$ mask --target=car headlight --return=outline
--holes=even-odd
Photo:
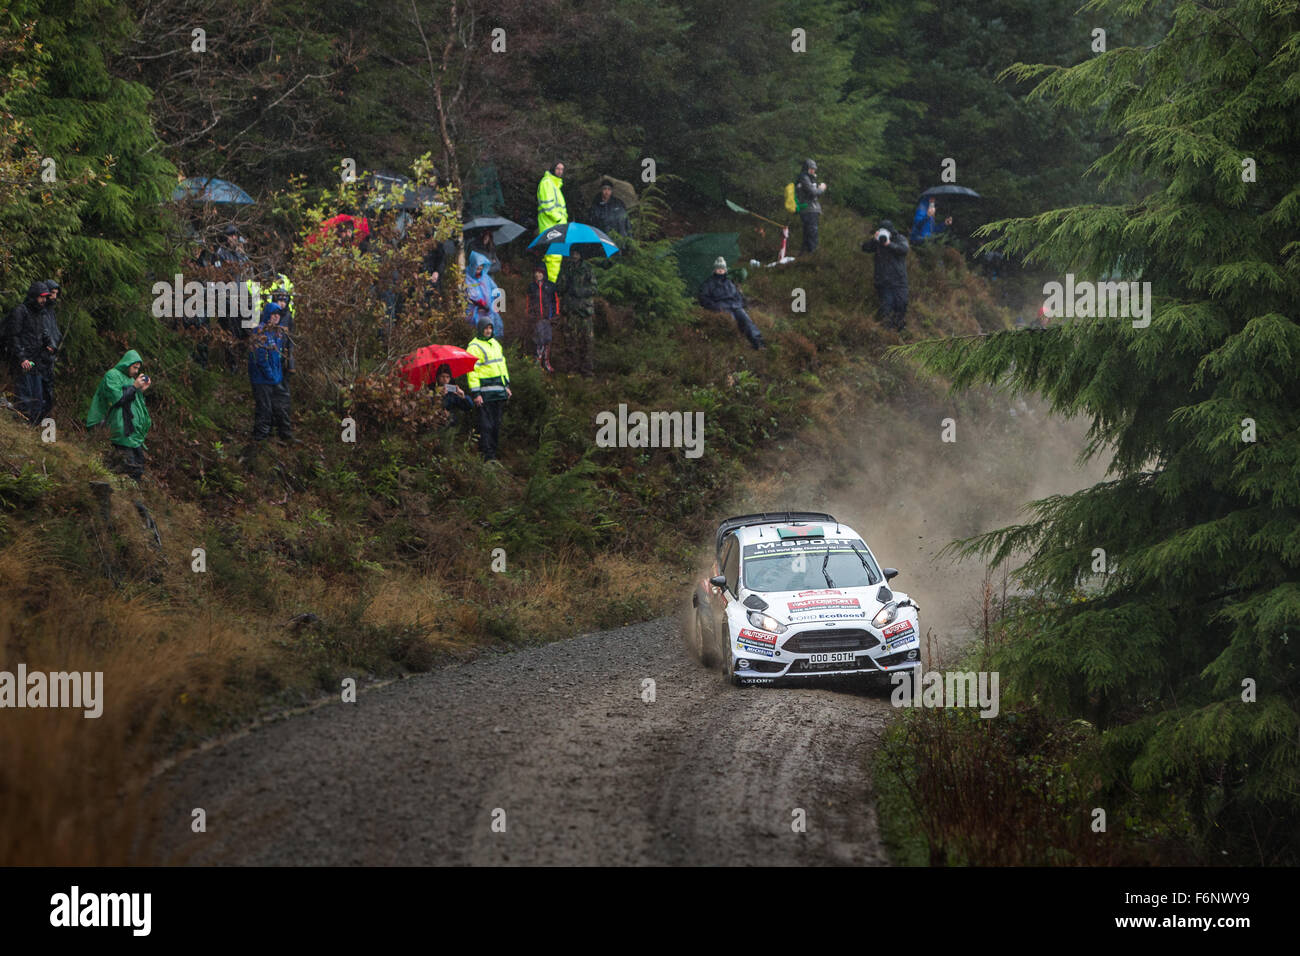
[[[898,612],[898,604],[891,602],[880,609],[872,620],[872,624],[877,628],[881,628],[893,622]]]
[[[770,631],[777,633],[783,633],[787,630],[786,626],[782,624],[771,616],[751,609],[748,613],[748,619],[751,624],[760,629]]]

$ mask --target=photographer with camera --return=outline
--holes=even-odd
[[[475,411],[475,406],[469,399],[461,388],[452,381],[453,376],[449,364],[443,363],[436,368],[435,385],[429,387],[435,391],[435,401],[440,400],[443,408],[449,413],[449,419],[444,427],[454,427],[460,423],[462,413],[471,413]]]
[[[145,459],[143,451],[145,439],[151,426],[151,419],[145,403],[144,394],[151,385],[150,377],[142,373],[142,359],[135,350],[128,350],[117,364],[104,375],[93,397],[85,423],[89,429],[107,420],[110,440],[114,450],[113,470],[139,481],[143,476]]]
[[[942,221],[938,220],[936,202],[933,196],[922,198],[915,212],[909,241],[914,245],[920,245],[930,238],[941,234],[952,226],[953,219],[951,215],[945,217]]]
[[[908,288],[906,259],[909,248],[908,240],[894,229],[891,220],[882,220],[879,227],[870,238],[862,244],[863,251],[876,255],[874,267],[874,283],[879,301],[882,323],[885,327],[901,333],[905,326],[905,317],[908,301]]]
[[[287,308],[281,302],[273,301],[263,310],[261,322],[251,335],[248,359],[249,377],[254,400],[254,421],[252,436],[255,442],[266,440],[274,427],[281,441],[290,444],[299,444],[292,433],[291,414],[291,395],[286,381],[288,338],[280,323]]]

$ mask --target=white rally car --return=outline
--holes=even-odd
[[[772,684],[784,678],[814,678],[850,675],[888,681],[892,673],[903,672],[913,683],[920,676],[919,607],[905,594],[891,590],[886,582],[899,573],[894,568],[881,569],[860,535],[827,513],[785,512],[738,516],[725,520],[716,530],[714,566],[693,592],[687,636],[705,666],[722,665],[724,676],[734,684]]]

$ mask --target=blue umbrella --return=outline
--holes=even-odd
[[[235,204],[244,205],[255,204],[255,200],[239,187],[225,180],[208,177],[198,177],[182,180],[173,191],[172,199],[177,201],[186,200],[196,203]]]
[[[537,236],[529,245],[528,249],[538,249],[545,255],[570,255],[576,252],[586,256],[603,255],[607,257],[619,252],[619,248],[603,231],[582,223],[567,223],[549,227]]]

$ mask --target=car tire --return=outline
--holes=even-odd
[[[725,656],[723,662],[723,675],[724,681],[734,687],[740,687],[742,685],[735,672],[735,658],[728,640],[725,651]]]
[[[716,666],[718,662],[717,654],[713,646],[714,641],[711,633],[706,632],[704,625],[704,616],[705,612],[703,608],[697,607],[695,611],[694,622],[694,630],[695,634],[694,647],[698,657],[703,666],[710,669]]]

